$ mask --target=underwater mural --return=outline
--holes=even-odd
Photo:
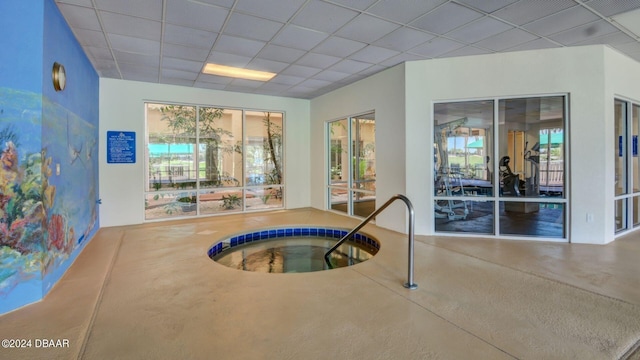
[[[97,126],[83,120],[61,106],[42,99],[43,95],[3,88],[0,88],[0,303],[0,313],[11,309],[12,303],[29,299],[27,303],[40,299],[61,276],[84,245],[83,241],[90,238],[97,230],[97,158]]]

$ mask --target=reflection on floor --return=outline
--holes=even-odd
[[[355,215],[361,217],[365,218],[375,211],[376,207],[375,199],[368,199],[366,200],[359,200],[354,202],[354,208],[353,210]],[[346,213],[347,213],[347,204],[343,202],[344,203],[332,203],[332,210],[340,211]]]
[[[500,216],[500,224],[499,235],[530,236],[550,238],[564,238],[564,204],[551,203],[500,202],[499,212]],[[468,211],[467,217],[451,220],[447,218],[437,219],[435,228],[437,232],[463,232],[494,235],[494,202],[466,201],[466,207]],[[461,215],[464,208],[460,207],[454,210]],[[460,200],[455,203],[462,203]]]

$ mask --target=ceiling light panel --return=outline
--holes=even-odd
[[[287,25],[272,41],[271,43],[278,45],[304,50],[310,50],[328,37],[328,34],[294,25]]]
[[[381,0],[368,9],[367,12],[390,20],[405,23],[411,22],[419,16],[428,12],[448,1],[444,0],[434,0],[430,1],[418,0],[403,0],[400,6],[397,0]]]
[[[581,25],[600,19],[597,15],[583,7],[577,6],[557,13],[523,26],[526,29],[541,35],[546,36],[550,35]]]
[[[459,5],[454,3],[448,3],[444,5],[412,22],[411,25],[418,28],[437,34],[444,34],[460,26],[482,17],[484,15],[478,12]]]
[[[317,0],[310,0],[304,7],[295,17],[292,21],[292,23],[297,25],[331,34],[358,15],[358,12]]]
[[[212,46],[217,37],[217,33],[186,27],[169,24],[164,25],[164,37],[163,39],[165,43],[178,44],[178,45],[198,47],[207,49],[211,49]]]
[[[101,12],[102,23],[106,32],[111,33],[136,37],[159,41],[161,40],[161,22],[149,20],[118,14],[105,12]]]
[[[522,25],[556,13],[571,7],[576,6],[576,2],[573,0],[557,0],[551,1],[523,0],[491,13],[495,16],[517,25]]]
[[[264,71],[229,66],[211,63],[207,63],[202,71],[205,75],[206,74],[231,77],[241,79],[253,80],[258,81],[267,81],[277,74]]]
[[[225,29],[225,33],[242,37],[268,41],[282,28],[284,24],[279,22],[263,19],[253,16],[235,13],[234,12],[231,16]]]
[[[97,9],[139,17],[158,21],[162,20],[163,0],[138,0],[134,1],[128,0],[95,0]]]
[[[420,31],[406,27],[403,27],[398,29],[378,40],[373,44],[382,47],[403,52],[434,38],[434,36],[421,31]]]
[[[399,28],[400,26],[396,24],[370,16],[365,14],[361,14],[338,31],[336,35],[350,39],[366,43],[372,43]]]
[[[171,24],[200,29],[213,32],[219,32],[229,12],[229,10],[223,8],[204,5],[184,0],[182,1],[167,1],[166,22]]]
[[[489,17],[485,17],[464,26],[446,34],[447,36],[457,40],[466,42],[471,44],[484,39],[513,28],[513,27],[507,24]]]
[[[261,17],[282,22],[287,22],[298,10],[301,5],[305,3],[306,0],[262,0],[258,1],[252,0],[238,0],[235,6],[235,10]]]

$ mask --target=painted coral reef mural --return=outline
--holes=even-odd
[[[42,95],[0,87],[0,300],[10,301],[13,296],[40,299],[64,272],[87,239],[97,230],[97,161],[93,155],[97,150],[97,131],[94,125],[84,121],[59,105],[44,100]]]

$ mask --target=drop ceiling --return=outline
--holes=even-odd
[[[640,62],[640,0],[304,0],[55,0],[58,6],[87,55],[101,77],[240,92],[310,99],[406,61],[597,44],[605,44]],[[265,82],[202,74],[202,69],[207,62],[278,73],[273,79]]]

